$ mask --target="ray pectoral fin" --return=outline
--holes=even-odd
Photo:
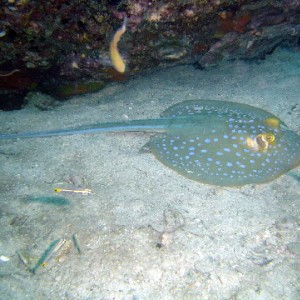
[[[139,151],[139,153],[144,154],[152,153],[151,148],[149,144],[149,142],[146,143],[146,144],[142,146],[142,147]]]

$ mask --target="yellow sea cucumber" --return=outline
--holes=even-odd
[[[113,66],[118,72],[123,73],[125,72],[126,66],[124,61],[118,49],[118,43],[125,32],[126,30],[127,20],[127,16],[124,16],[123,24],[122,25],[116,32],[113,37],[112,41],[111,41],[109,50],[110,56],[111,61]]]

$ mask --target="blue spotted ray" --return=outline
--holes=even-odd
[[[257,184],[270,181],[296,167],[300,164],[300,136],[288,129],[286,125],[278,118],[272,114],[264,110],[244,104],[213,100],[194,100],[179,103],[169,108],[162,114],[162,118],[149,120],[136,120],[119,122],[95,124],[71,129],[65,129],[52,131],[28,132],[12,134],[0,134],[0,140],[22,138],[43,137],[107,132],[130,131],[146,131],[155,132],[148,144],[151,151],[160,162],[188,178],[205,183],[222,186],[240,186],[248,184]]]

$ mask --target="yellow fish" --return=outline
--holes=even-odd
[[[126,30],[127,21],[127,17],[125,15],[124,18],[122,26],[118,29],[114,35],[112,40],[110,44],[109,51],[111,61],[113,66],[119,73],[123,73],[125,72],[126,66],[124,61],[118,49],[118,43],[125,32]]]

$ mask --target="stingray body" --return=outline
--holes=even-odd
[[[279,118],[264,110],[244,104],[230,102],[209,100],[184,101],[171,107],[162,114],[162,118],[158,119],[95,124],[73,129],[51,131],[10,134],[0,134],[0,140],[8,139],[42,137],[105,132],[130,131],[146,131],[155,132],[149,142],[149,148],[158,160],[185,177],[201,182],[221,186],[240,186],[248,184],[257,184],[270,181],[296,167],[300,164],[300,137],[289,129]]]

